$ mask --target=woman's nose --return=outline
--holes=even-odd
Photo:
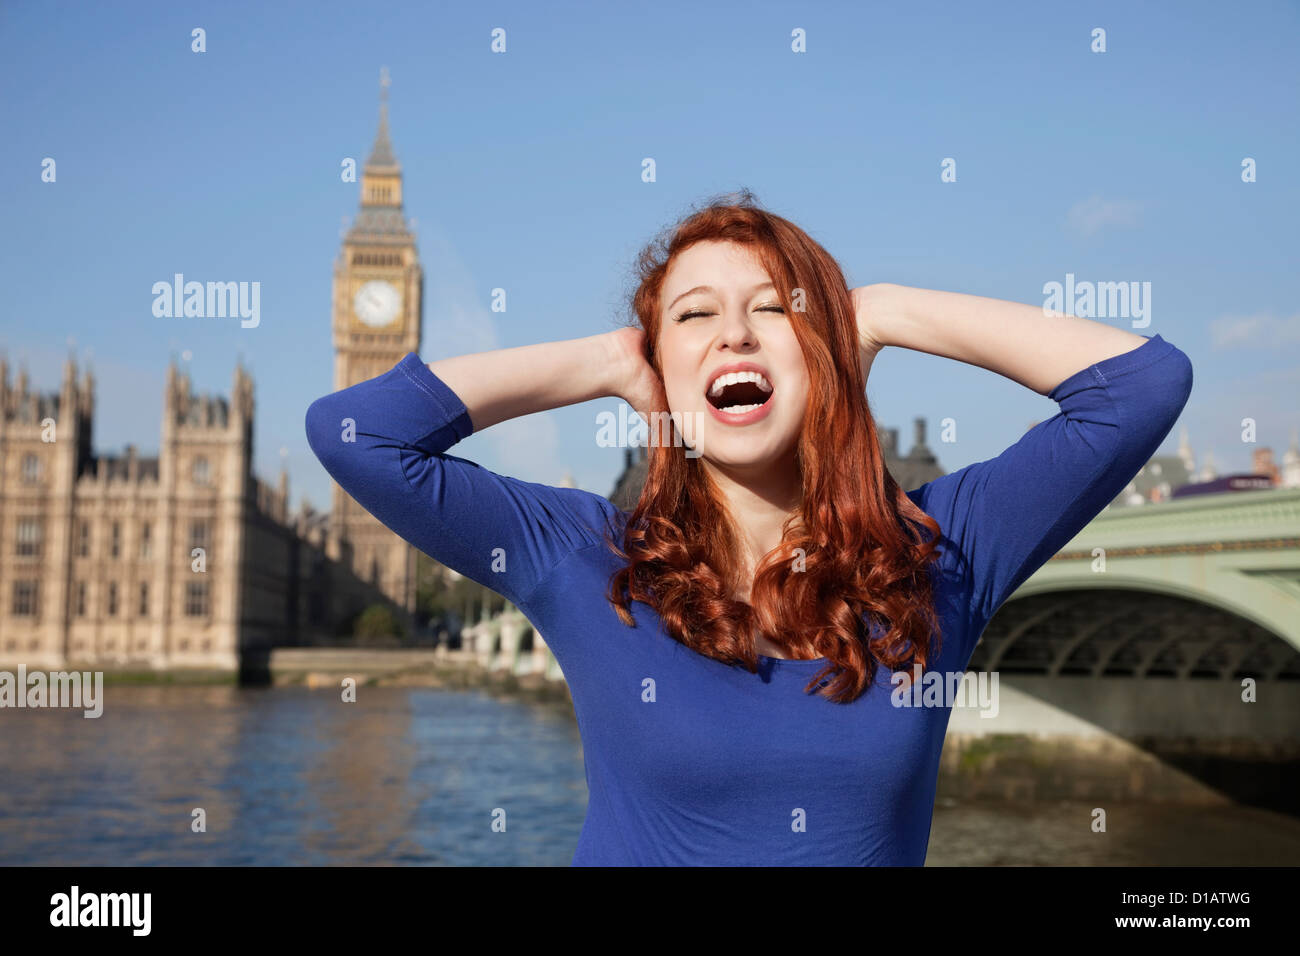
[[[752,324],[744,311],[740,309],[731,309],[724,313],[720,336],[721,342],[734,350],[747,350],[753,348],[756,343],[756,338]]]

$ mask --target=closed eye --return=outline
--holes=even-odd
[[[703,316],[714,315],[715,313],[699,310],[693,310],[682,314],[673,321],[679,323],[690,318]],[[784,308],[779,305],[775,305],[757,308],[755,311],[775,311],[784,314]]]

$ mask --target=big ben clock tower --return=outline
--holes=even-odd
[[[393,367],[407,352],[420,350],[422,310],[422,274],[415,242],[402,211],[402,173],[391,146],[388,126],[387,91],[390,82],[386,69],[381,72],[381,96],[378,132],[361,177],[360,209],[344,240],[334,268],[332,333],[335,352],[334,386],[336,391],[380,375]],[[348,543],[354,573],[377,586],[399,606],[415,611],[415,549],[367,512],[336,484],[333,491],[332,532]]]

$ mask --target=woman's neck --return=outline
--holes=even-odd
[[[791,453],[790,460],[779,466],[770,465],[745,469],[739,469],[702,460],[716,486],[721,494],[739,535],[741,552],[738,556],[741,565],[744,595],[739,599],[748,600],[749,587],[754,571],[765,556],[780,545],[783,539],[785,525],[792,515],[800,515],[802,500],[802,481]]]

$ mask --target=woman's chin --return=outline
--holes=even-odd
[[[700,445],[691,453],[697,458],[715,466],[733,470],[769,471],[784,458],[779,449],[765,441],[760,442],[742,437],[716,438]]]
[[[781,414],[767,415],[747,424],[734,424],[719,419],[716,414],[696,408],[685,412],[674,412],[673,416],[687,461],[705,460],[717,466],[742,470],[774,467],[788,457],[788,452],[797,444],[799,437],[797,429],[790,435],[791,424]]]

